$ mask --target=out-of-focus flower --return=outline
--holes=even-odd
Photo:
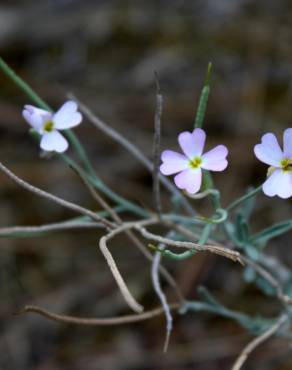
[[[29,105],[25,105],[22,113],[25,120],[31,125],[33,129],[41,135],[40,147],[45,151],[55,151],[60,153],[66,151],[68,147],[68,142],[59,131],[68,129],[76,126],[81,123],[82,119],[81,113],[77,111],[77,104],[73,101],[66,101],[56,113],[52,113],[42,109]]]
[[[255,145],[254,152],[257,158],[270,166],[268,169],[267,178],[262,187],[264,193],[268,196],[272,197],[277,195],[278,196],[285,199],[292,196],[292,128],[289,128],[284,131],[283,140],[283,151],[281,148],[274,134],[270,133],[263,135],[260,144]]]
[[[163,163],[161,164],[160,169],[161,173],[165,175],[170,175],[177,174],[174,178],[175,183],[178,188],[183,189],[192,194],[194,194],[198,192],[201,186],[202,180],[202,169],[213,171],[222,171],[227,167],[228,163],[226,159],[228,152],[227,148],[223,145],[219,145],[204,154],[203,152],[206,136],[204,130],[198,128],[191,132],[182,132],[178,137],[179,144],[184,154],[181,154],[174,151],[168,150],[163,151],[161,157]]]

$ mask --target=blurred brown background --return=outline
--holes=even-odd
[[[147,155],[151,157],[155,92],[153,72],[158,70],[164,100],[162,148],[175,147],[178,132],[192,128],[196,106],[208,62],[212,60],[214,68],[211,94],[205,126],[209,134],[207,146],[224,142],[230,149],[230,166],[227,172],[214,177],[225,205],[244,191],[249,184],[258,185],[265,175],[266,167],[255,160],[252,149],[264,131],[273,131],[280,137],[284,128],[291,126],[292,28],[292,1],[205,0],[183,1],[162,0],[158,1],[30,0],[24,1],[2,0],[0,4],[0,55],[51,104],[57,109],[66,98],[67,91],[73,92],[90,106],[98,115],[140,146]],[[112,370],[184,369],[209,370],[228,369],[239,352],[251,337],[234,323],[205,314],[192,314],[176,318],[168,355],[161,354],[166,325],[163,316],[148,322],[120,327],[86,328],[60,325],[32,315],[15,317],[11,314],[27,304],[35,303],[59,313],[87,316],[106,317],[128,313],[105,262],[97,248],[97,231],[68,231],[32,239],[0,239],[0,370],[9,370]],[[97,208],[76,176],[57,159],[47,160],[40,158],[38,148],[27,133],[28,128],[21,116],[22,106],[30,101],[0,72],[0,138],[1,160],[19,175],[33,184],[93,209]],[[221,259],[208,256],[197,256],[190,260],[178,263],[168,262],[188,297],[196,298],[196,287],[203,283],[227,306],[254,314],[277,315],[279,305],[252,288],[243,284],[241,268]],[[151,176],[121,148],[95,129],[86,120],[75,131],[83,142],[101,178],[122,195],[148,207],[152,207]],[[2,226],[41,224],[65,219],[75,215],[23,191],[1,174],[0,189],[0,218]],[[114,254],[129,285],[141,302],[150,308],[159,305],[149,278],[150,266],[124,238],[113,242]],[[252,370],[287,370],[292,368],[291,354],[287,342],[275,338],[254,353],[245,368]],[[252,226],[255,230],[291,216],[291,202],[260,197]],[[289,234],[270,243],[267,251],[285,261],[288,267],[292,264]],[[164,204],[168,208],[167,194],[163,192]]]

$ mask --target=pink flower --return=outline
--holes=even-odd
[[[202,169],[214,171],[222,171],[227,167],[228,163],[226,159],[228,152],[227,148],[223,145],[219,145],[202,155],[206,137],[204,130],[198,128],[191,132],[183,132],[179,135],[178,140],[180,146],[184,154],[182,154],[169,150],[163,151],[161,157],[163,163],[161,164],[160,169],[161,173],[165,175],[170,175],[177,174],[174,178],[175,183],[178,188],[183,189],[192,194],[194,194],[198,192],[201,186],[202,180]]]
[[[64,136],[59,131],[65,130],[76,126],[80,124],[82,120],[82,115],[77,110],[77,104],[73,101],[66,101],[56,113],[52,113],[42,109],[29,105],[25,105],[22,113],[24,118],[32,127],[36,131],[41,135],[40,147],[45,151],[55,151],[60,153],[66,151],[68,147],[68,143]]]
[[[276,195],[285,199],[292,196],[292,128],[289,128],[284,131],[283,140],[283,151],[280,147],[276,137],[273,133],[268,133],[262,136],[262,142],[254,146],[254,153],[259,160],[269,165],[267,176],[268,177],[262,188],[264,193],[268,196],[272,197]]]

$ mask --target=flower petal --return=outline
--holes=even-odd
[[[280,162],[284,157],[284,155],[282,151],[274,134],[270,133],[266,133],[268,134],[263,135],[261,144],[257,144],[254,148],[254,152],[257,158],[261,161],[265,163],[273,166],[278,167],[280,166]]]
[[[263,192],[268,196],[272,197],[276,195],[277,195],[281,198],[285,198],[284,199],[288,198],[292,196],[292,173],[290,172],[286,172],[280,169],[276,169],[268,178],[263,185]]]
[[[189,159],[193,159],[197,156],[201,156],[204,147],[206,136],[206,135],[203,129],[197,128],[192,133],[188,132],[183,132],[179,135],[178,140],[181,148],[184,153]]]
[[[289,157],[290,159],[292,156],[292,128],[289,128],[284,131],[283,140],[283,147],[285,156]]]
[[[55,151],[60,153],[66,151],[68,147],[68,143],[66,139],[57,131],[51,131],[53,132],[46,133],[43,135],[41,141],[40,146],[43,150],[48,151]]]
[[[174,179],[175,183],[178,188],[187,190],[188,193],[194,194],[198,192],[201,186],[202,180],[202,173],[201,169],[186,169],[174,177]]]
[[[207,170],[218,171],[222,171],[227,168],[228,163],[226,159],[226,157],[228,154],[228,150],[226,146],[222,145],[219,145],[202,155],[202,162],[201,167]]]
[[[55,128],[60,130],[72,128],[72,127],[76,126],[81,123],[82,119],[82,115],[77,110],[78,106],[77,105],[74,101],[66,101],[62,106],[53,116],[53,121],[55,125]]]
[[[181,171],[187,168],[188,166],[188,162],[189,162],[188,158],[181,154],[170,150],[166,150],[162,152],[161,158],[164,163],[161,164],[160,169],[161,173],[165,175],[171,175]]]
[[[22,114],[24,118],[36,131],[40,132],[44,123],[45,122],[51,119],[51,113],[36,107],[29,105],[25,105]]]

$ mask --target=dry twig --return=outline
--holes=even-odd
[[[278,281],[279,280],[275,279],[273,275],[264,268],[254,261],[249,258],[245,256],[242,256],[242,259],[245,264],[250,266],[251,267],[271,285],[275,290],[279,299],[284,305],[288,304],[292,304],[292,298],[285,294],[281,285]]]
[[[0,170],[4,173],[11,179],[23,188],[39,196],[52,201],[66,208],[83,215],[88,216],[92,219],[100,223],[102,223],[107,230],[111,230],[115,225],[109,221],[93,212],[83,207],[71,202],[65,200],[47,192],[36,187],[28,183],[21,179],[12,172],[5,166],[0,162]]]
[[[90,222],[82,221],[84,222],[70,221],[63,221],[65,222],[54,223],[37,226],[20,226],[6,227],[0,228],[0,237],[7,236],[13,236],[24,233],[35,234],[43,233],[53,231],[59,231],[71,229],[94,228],[99,228],[105,226],[100,223],[94,222]]]
[[[139,313],[143,311],[143,307],[137,302],[130,292],[125,283],[109,250],[106,243],[116,235],[126,230],[132,228],[136,224],[149,224],[157,222],[157,219],[149,219],[145,220],[134,222],[125,223],[115,229],[111,231],[100,239],[99,244],[100,249],[106,259],[108,264],[120,290],[125,300],[128,304],[130,308]]]
[[[160,307],[145,312],[140,314],[132,315],[127,315],[119,317],[107,318],[84,318],[72,316],[62,315],[56,314],[46,310],[38,306],[32,305],[26,305],[24,309],[14,314],[18,315],[27,313],[31,312],[36,313],[49,319],[57,322],[64,323],[80,325],[97,326],[120,325],[139,322],[150,319],[159,315],[163,314],[163,309]],[[170,305],[171,310],[175,310],[180,307],[180,303],[174,303]]]
[[[153,169],[153,165],[149,159],[143,154],[141,150],[122,135],[107,124],[98,117],[83,103],[79,100],[72,94],[68,94],[69,98],[77,102],[81,112],[84,114],[91,123],[105,134],[110,137],[121,145],[152,173]],[[181,193],[165,176],[159,175],[159,179],[164,186],[173,194],[181,200],[182,204],[186,210],[191,215],[195,214],[194,210],[188,201]]]
[[[154,129],[153,152],[153,169],[152,173],[153,177],[153,186],[154,202],[156,211],[160,218],[161,218],[162,209],[161,205],[160,190],[159,171],[160,155],[160,150],[161,128],[161,116],[162,112],[163,98],[160,92],[160,87],[158,77],[158,75],[155,71],[156,90],[157,88],[156,99],[156,105],[154,123]]]
[[[106,260],[116,281],[125,300],[128,304],[130,308],[134,311],[138,313],[142,312],[144,308],[138,303],[130,292],[122,277],[112,256],[106,244],[107,240],[110,238],[110,234],[107,235],[102,237],[99,242],[100,249]]]
[[[253,350],[276,333],[279,329],[286,321],[288,319],[287,315],[283,315],[278,319],[274,325],[273,325],[266,331],[261,335],[257,337],[248,344],[243,350],[239,356],[236,360],[231,370],[239,370],[243,367],[242,366],[246,360]]]
[[[138,223],[133,225],[133,228],[140,232],[141,235],[147,239],[171,246],[181,248],[194,249],[200,252],[208,251],[215,254],[228,258],[236,262],[243,264],[242,257],[240,253],[218,245],[200,245],[196,243],[187,241],[177,241],[157,235],[150,232],[140,223]]]

